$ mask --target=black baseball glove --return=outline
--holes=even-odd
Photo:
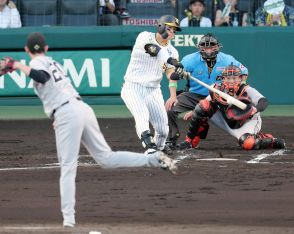
[[[15,70],[13,67],[14,63],[14,60],[10,57],[3,57],[5,58],[1,58],[0,63],[0,76],[1,76],[7,73],[11,72]]]

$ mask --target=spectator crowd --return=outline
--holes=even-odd
[[[81,12],[86,4],[90,3],[98,9],[91,11],[91,16],[90,20],[73,20],[72,26],[101,25],[140,25],[155,24],[157,19],[162,15],[166,14],[170,14],[180,18],[180,27],[200,27],[261,26],[294,26],[294,0],[222,0],[218,1],[210,0],[86,0],[82,2],[67,0],[39,0],[41,4],[37,4],[35,0],[33,5],[28,5],[29,8],[34,7],[41,8],[50,2],[56,4],[51,6],[54,10],[44,9],[44,20],[53,17],[57,18],[44,24],[43,20],[39,20],[40,14],[35,12],[35,22],[27,21],[27,16],[34,17],[34,9],[28,11],[26,6],[31,0],[0,0],[0,28],[16,28],[30,26],[71,25],[62,21],[64,12],[72,12],[73,17],[88,17],[87,12]],[[55,12],[55,14],[47,15],[47,12]]]

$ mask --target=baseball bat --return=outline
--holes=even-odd
[[[243,110],[245,110],[247,106],[246,104],[227,94],[210,86],[198,79],[192,76],[189,72],[183,71],[183,77],[186,79],[191,79],[195,81],[201,85],[205,87],[211,91],[218,94],[220,96],[226,100],[229,105],[233,105]],[[166,62],[174,66],[178,65],[178,61],[175,59],[171,57],[169,57]]]
[[[184,72],[184,77],[190,79],[194,80],[195,81],[201,85],[205,87],[211,91],[218,94],[220,96],[226,100],[229,105],[233,105],[243,110],[245,110],[247,106],[246,104],[231,96],[217,89],[216,89],[194,77],[189,73],[188,72]]]

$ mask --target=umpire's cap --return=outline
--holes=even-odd
[[[47,45],[45,39],[44,35],[40,33],[36,32],[32,32],[34,33],[30,33],[27,39],[27,43],[26,45],[31,53],[33,54],[37,53],[41,53],[45,52],[45,46]]]

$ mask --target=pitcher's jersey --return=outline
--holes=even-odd
[[[160,45],[157,41],[155,35],[157,34],[150,32],[144,31],[139,34],[137,38],[131,54],[131,58],[124,78],[128,81],[136,83],[139,83],[144,86],[151,87],[160,87],[160,83],[162,79],[163,74],[167,68],[173,67],[166,63],[162,64],[157,57],[152,57],[145,52],[144,46],[149,43],[155,44],[161,47],[161,49],[166,50],[170,57],[172,57],[178,60],[179,56],[178,51],[172,46],[170,42],[165,46]]]
[[[30,61],[30,67],[36,70],[41,70],[46,72],[50,75],[50,79],[44,84],[34,81],[33,80],[33,85],[35,93],[36,93],[43,103],[44,111],[47,115],[47,116],[51,117],[53,110],[59,107],[66,102],[73,98],[79,97],[79,95],[72,85],[70,80],[65,73],[61,65],[57,62],[53,60],[49,57],[40,55],[42,56],[38,56]]]

